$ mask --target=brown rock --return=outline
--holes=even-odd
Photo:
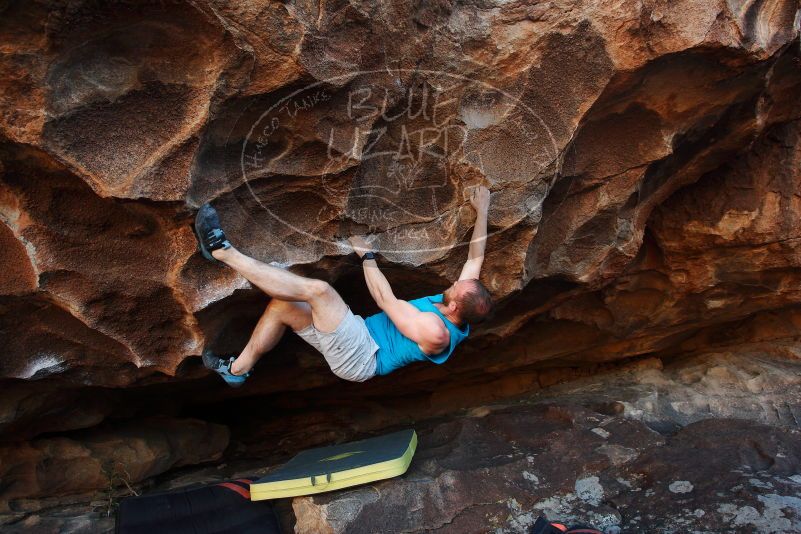
[[[610,283],[643,286],[634,294],[616,294],[607,315],[586,309],[586,296],[567,302],[554,316],[592,315],[590,322],[623,336],[664,322],[650,312],[664,300],[654,280],[628,281],[651,232],[664,253],[671,251],[668,240],[693,240],[714,230],[724,239],[746,223],[755,228],[740,237],[772,288],[792,283],[789,278],[778,279],[770,239],[792,248],[793,212],[778,199],[795,188],[797,143],[791,121],[800,115],[795,95],[801,79],[795,64],[794,3],[784,0],[746,12],[725,11],[717,3],[695,1],[644,7],[636,3],[516,6],[486,12],[474,6],[386,4],[381,10],[246,3],[233,7],[214,3],[105,7],[82,4],[58,7],[7,5],[1,31],[11,45],[3,55],[4,101],[3,240],[8,241],[6,293],[17,295],[8,307],[30,306],[33,292],[101,337],[103,356],[75,359],[64,344],[51,346],[51,357],[63,363],[62,374],[100,385],[128,385],[155,373],[175,374],[181,362],[217,338],[231,321],[199,322],[198,313],[246,286],[241,278],[204,266],[195,255],[187,208],[214,199],[233,238],[246,251],[264,260],[331,267],[329,277],[345,276],[343,266],[326,259],[347,253],[341,241],[349,232],[374,231],[387,258],[406,267],[421,266],[443,283],[458,272],[472,215],[464,199],[465,189],[483,179],[494,191],[486,281],[499,298],[558,276],[591,290]],[[722,206],[744,202],[754,206],[728,209],[709,231],[701,220],[669,231],[689,217],[690,193],[670,197],[683,186],[698,181]],[[736,183],[756,178],[747,171],[759,160],[767,177],[784,168],[784,192],[774,192],[764,179],[748,194]],[[671,291],[690,322],[723,320],[686,308],[696,289],[680,285]],[[266,119],[277,114],[282,119],[261,154],[248,154]],[[691,257],[664,259],[672,285],[680,275],[696,278]],[[730,319],[739,297],[720,287],[706,298]],[[774,292],[766,302],[756,298],[743,314],[793,303],[794,299]],[[14,370],[40,349],[22,340],[9,355]],[[239,160],[244,145],[245,156],[265,160],[243,174]],[[385,156],[401,147],[412,159],[407,166]],[[98,346],[83,334],[68,334],[78,346]],[[507,317],[502,329],[511,332],[521,324]],[[750,147],[754,149],[732,164],[731,156]],[[765,213],[748,223],[756,207]],[[364,196],[378,186],[385,194]]]
[[[539,280],[560,277],[594,288],[621,277],[642,249],[650,214],[676,190],[714,171],[759,136],[763,145],[778,136],[794,147],[790,125],[769,135],[770,125],[800,116],[794,93],[801,78],[793,67],[793,2],[785,1],[747,13],[727,12],[707,1],[645,7],[636,5],[516,6],[485,13],[474,6],[386,4],[383,10],[244,4],[234,7],[212,2],[190,6],[153,4],[117,9],[79,5],[55,9],[44,26],[45,8],[6,7],[2,31],[12,45],[4,56],[4,69],[16,73],[7,80],[4,151],[8,248],[20,257],[8,275],[15,294],[38,290],[85,325],[107,337],[108,372],[85,373],[95,385],[130,383],[155,372],[174,374],[182,361],[221,332],[201,329],[195,314],[243,286],[242,280],[197,264],[186,213],[163,201],[194,204],[215,198],[231,235],[243,249],[263,259],[289,263],[325,262],[346,252],[338,243],[347,232],[373,230],[390,260],[406,265],[426,265],[430,275],[455,276],[472,216],[464,201],[464,189],[479,180],[490,181],[494,195],[487,281],[500,298]],[[270,142],[269,162],[242,175],[238,157],[252,127],[264,124],[263,112],[284,114]],[[414,166],[392,167],[392,159],[371,155],[401,147],[416,155]],[[360,194],[371,186],[393,191],[400,172],[402,189],[374,202]],[[427,140],[408,133],[425,132],[442,119],[451,125]],[[769,234],[777,220],[766,212],[760,227]],[[635,304],[630,298],[610,320],[626,316]],[[152,199],[163,204],[119,203],[110,199]],[[709,191],[732,186],[703,179]],[[97,259],[91,265],[78,259],[77,249]],[[460,143],[448,144],[445,133],[464,135]],[[371,141],[357,137],[370,130],[383,133]],[[678,24],[688,10],[693,12],[692,24]],[[739,224],[728,214],[721,228]],[[774,166],[788,163],[765,153]],[[63,361],[65,349],[52,350]],[[137,370],[117,372],[131,363]]]
[[[94,457],[108,453],[62,432],[95,427],[111,416],[131,420],[129,429],[162,444],[160,434],[134,424],[148,414],[176,414],[181,407],[237,412],[244,447],[309,444],[529,392],[597,372],[616,360],[654,354],[667,363],[692,353],[795,356],[799,318],[801,120],[797,1],[734,4],[709,0],[519,3],[384,2],[376,5],[296,2],[61,3],[8,1],[0,7],[0,311],[0,427],[4,444],[52,434],[22,446],[21,495],[39,495],[48,482],[32,482],[33,464],[43,458],[77,458],[76,487],[63,480],[63,492],[95,486],[101,478]],[[441,290],[458,275],[474,215],[465,194],[479,182],[492,188],[491,232],[483,279],[500,302],[498,313],[445,366],[415,366],[366,384],[344,384],[331,375],[321,357],[294,341],[285,342],[261,364],[245,389],[231,392],[198,366],[203,347],[239,351],[266,300],[239,276],[201,260],[190,227],[194,208],[212,200],[236,246],[258,258],[334,282],[356,312],[375,311],[343,239],[353,233],[373,232],[387,262],[387,275],[403,299]],[[723,365],[698,373],[706,384],[746,383],[751,392],[772,396],[768,382],[748,379]],[[653,375],[700,403],[701,394],[686,391],[697,372],[686,370],[682,378]],[[611,465],[625,461],[629,452],[611,445],[602,456]],[[720,417],[753,413],[744,402],[728,413],[723,401],[712,411]],[[265,421],[241,398],[254,395],[272,419]],[[177,447],[169,465],[192,460],[189,449]],[[751,369],[747,356],[738,356],[739,369]],[[170,466],[140,471],[142,478]]]
[[[0,447],[0,475],[7,483],[0,494],[0,501],[5,512],[18,500],[81,493],[134,484],[176,467],[195,464],[219,459],[228,444],[228,431],[225,427],[191,419],[156,418],[140,420],[133,424],[118,424],[66,437],[41,438],[28,442],[10,444]]]

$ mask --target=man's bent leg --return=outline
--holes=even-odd
[[[287,326],[294,330],[300,330],[311,324],[312,320],[311,307],[305,302],[289,302],[273,298],[267,306],[256,326],[246,346],[231,366],[231,372],[236,375],[241,375],[247,373],[263,355],[273,349],[285,332]]]
[[[333,332],[347,312],[348,307],[336,291],[326,282],[319,280],[302,277],[283,269],[269,265],[249,257],[231,247],[212,251],[213,256],[234,269],[256,286],[272,297],[287,301],[299,301],[308,303],[311,307],[313,322],[316,328],[323,332]]]

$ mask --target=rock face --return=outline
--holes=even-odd
[[[393,532],[526,533],[540,514],[567,524],[589,523],[605,532],[675,532],[683,529],[718,532],[794,532],[801,528],[798,469],[799,434],[740,420],[720,420],[690,424],[667,440],[642,424],[552,405],[546,410],[519,409],[493,412],[477,422],[474,418],[459,419],[436,427],[421,438],[421,450],[413,467],[402,480],[325,496],[296,498],[293,505],[298,521],[295,531],[302,534],[365,533],[387,532],[386,525],[392,525]]]
[[[4,505],[16,499],[53,497],[62,494],[86,493],[125,484],[132,485],[176,467],[218,460],[228,444],[229,433],[225,427],[191,419],[153,418],[89,431],[71,438],[60,437],[35,439],[23,445],[17,444],[0,446],[0,476],[7,481],[0,492],[0,500]],[[25,507],[24,503],[17,501],[17,505]]]
[[[606,532],[794,532],[801,529],[801,440],[798,424],[780,418],[801,416],[801,382],[798,377],[798,364],[770,358],[750,363],[746,374],[737,354],[719,354],[696,358],[665,368],[649,359],[613,372],[575,381],[514,404],[481,406],[448,421],[421,425],[418,452],[404,477],[345,491],[293,499],[298,534],[380,533],[391,532],[526,533],[540,514],[567,524],[588,523]],[[776,396],[759,385],[792,374],[775,386]],[[734,411],[740,418],[728,417]]]
[[[467,532],[525,533],[539,514],[570,523],[593,523],[607,532],[794,532],[801,528],[798,494],[801,487],[800,433],[797,420],[801,419],[801,374],[798,361],[748,350],[686,356],[666,364],[656,358],[641,359],[499,403],[483,404],[448,416],[398,423],[416,428],[421,442],[407,474],[394,479],[331,493],[275,501],[286,532],[310,533]],[[130,494],[130,485],[105,489],[89,503],[84,495],[15,500],[13,514],[0,514],[4,532],[112,532],[109,513],[117,499]],[[193,483],[209,483],[264,474],[272,468],[264,453],[223,465],[184,469],[163,475],[155,487],[129,482],[137,490],[167,490]],[[305,426],[310,433],[327,441],[365,437],[364,407],[342,406],[343,415],[316,418],[308,414],[292,426]],[[272,448],[283,441],[296,442],[298,434],[287,429],[274,437],[256,436]],[[399,407],[371,429],[383,429]],[[271,418],[268,414],[262,423],[249,425],[260,432]],[[248,431],[234,426],[231,433],[241,439]]]
[[[579,322],[624,338],[643,328],[664,330],[693,307],[685,322],[718,321],[796,302],[790,289],[798,224],[798,53],[795,1],[774,1],[739,12],[721,1],[687,3],[543,4],[498,7],[388,4],[368,11],[352,5],[246,4],[235,10],[212,2],[107,6],[79,2],[63,7],[15,2],[4,5],[3,51],[2,190],[4,261],[4,332],[15,333],[1,369],[5,378],[30,379],[50,375],[100,386],[128,385],[158,372],[173,376],[182,362],[216,340],[232,321],[206,318],[246,284],[241,278],[200,262],[188,224],[193,207],[210,200],[218,205],[234,242],[257,258],[288,265],[318,264],[333,278],[355,276],[339,258],[347,253],[342,240],[353,232],[372,232],[385,256],[399,266],[398,281],[416,266],[437,286],[454,276],[463,260],[472,214],[463,196],[469,187],[483,181],[494,191],[486,281],[499,299],[557,280],[574,290],[565,304],[550,313],[557,320]],[[744,310],[731,300],[746,298],[741,287],[772,278]],[[739,247],[754,255],[737,265],[715,267]],[[510,332],[520,325],[505,318],[498,327]],[[639,314],[628,313],[635,298]]]
[[[344,436],[307,430],[344,406],[359,407],[342,420],[351,434],[539,389],[576,374],[591,373],[616,360],[645,355],[670,359],[751,346],[751,354],[798,358],[801,213],[801,52],[797,1],[732,2],[723,0],[532,2],[218,2],[11,2],[0,4],[0,339],[0,440],[9,450],[28,451],[26,474],[45,456],[57,466],[83,445],[81,432],[102,432],[107,419],[137,421],[213,411],[251,454],[268,435],[286,448]],[[334,282],[357,313],[375,312],[344,239],[353,234],[372,234],[391,282],[405,299],[439,291],[459,274],[474,214],[465,196],[479,183],[492,189],[488,253],[482,278],[499,302],[498,312],[445,366],[409,368],[366,384],[342,384],[311,350],[290,339],[263,362],[246,390],[233,392],[207,377],[197,358],[204,347],[239,351],[267,299],[237,275],[207,263],[197,254],[190,224],[195,207],[209,200],[219,209],[228,234],[240,249],[261,259]],[[13,498],[39,497],[41,486],[25,482]],[[243,397],[254,395],[271,419],[266,422]],[[181,447],[174,465],[201,461]],[[93,484],[64,487],[64,493],[81,491]]]

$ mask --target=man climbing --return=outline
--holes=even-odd
[[[467,259],[458,280],[440,294],[408,301],[398,299],[378,266],[367,242],[358,236],[349,239],[355,251],[362,259],[365,279],[371,295],[382,311],[365,319],[353,314],[339,294],[325,281],[302,277],[283,269],[260,262],[241,253],[230,244],[221,228],[216,211],[208,204],[201,206],[195,221],[195,229],[202,253],[207,259],[227,265],[272,297],[247,344],[238,357],[225,359],[204,350],[203,359],[205,366],[221,375],[228,385],[241,386],[258,360],[276,345],[288,327],[321,353],[337,377],[352,381],[364,381],[378,375],[385,375],[414,361],[430,361],[440,364],[447,360],[457,345],[468,336],[471,324],[480,323],[491,312],[493,304],[490,294],[478,279],[484,258],[490,193],[484,186],[473,190],[470,200],[477,213]]]

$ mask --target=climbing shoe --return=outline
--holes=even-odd
[[[194,230],[197,238],[200,251],[205,258],[216,263],[221,263],[212,256],[211,252],[220,249],[229,249],[231,245],[221,228],[219,218],[215,209],[208,203],[201,205],[195,219]]]
[[[250,371],[242,375],[236,375],[231,372],[231,367],[235,359],[233,356],[227,359],[221,358],[215,355],[211,351],[207,350],[203,352],[202,359],[205,367],[219,374],[230,387],[240,387],[244,384],[246,379],[251,375]]]

